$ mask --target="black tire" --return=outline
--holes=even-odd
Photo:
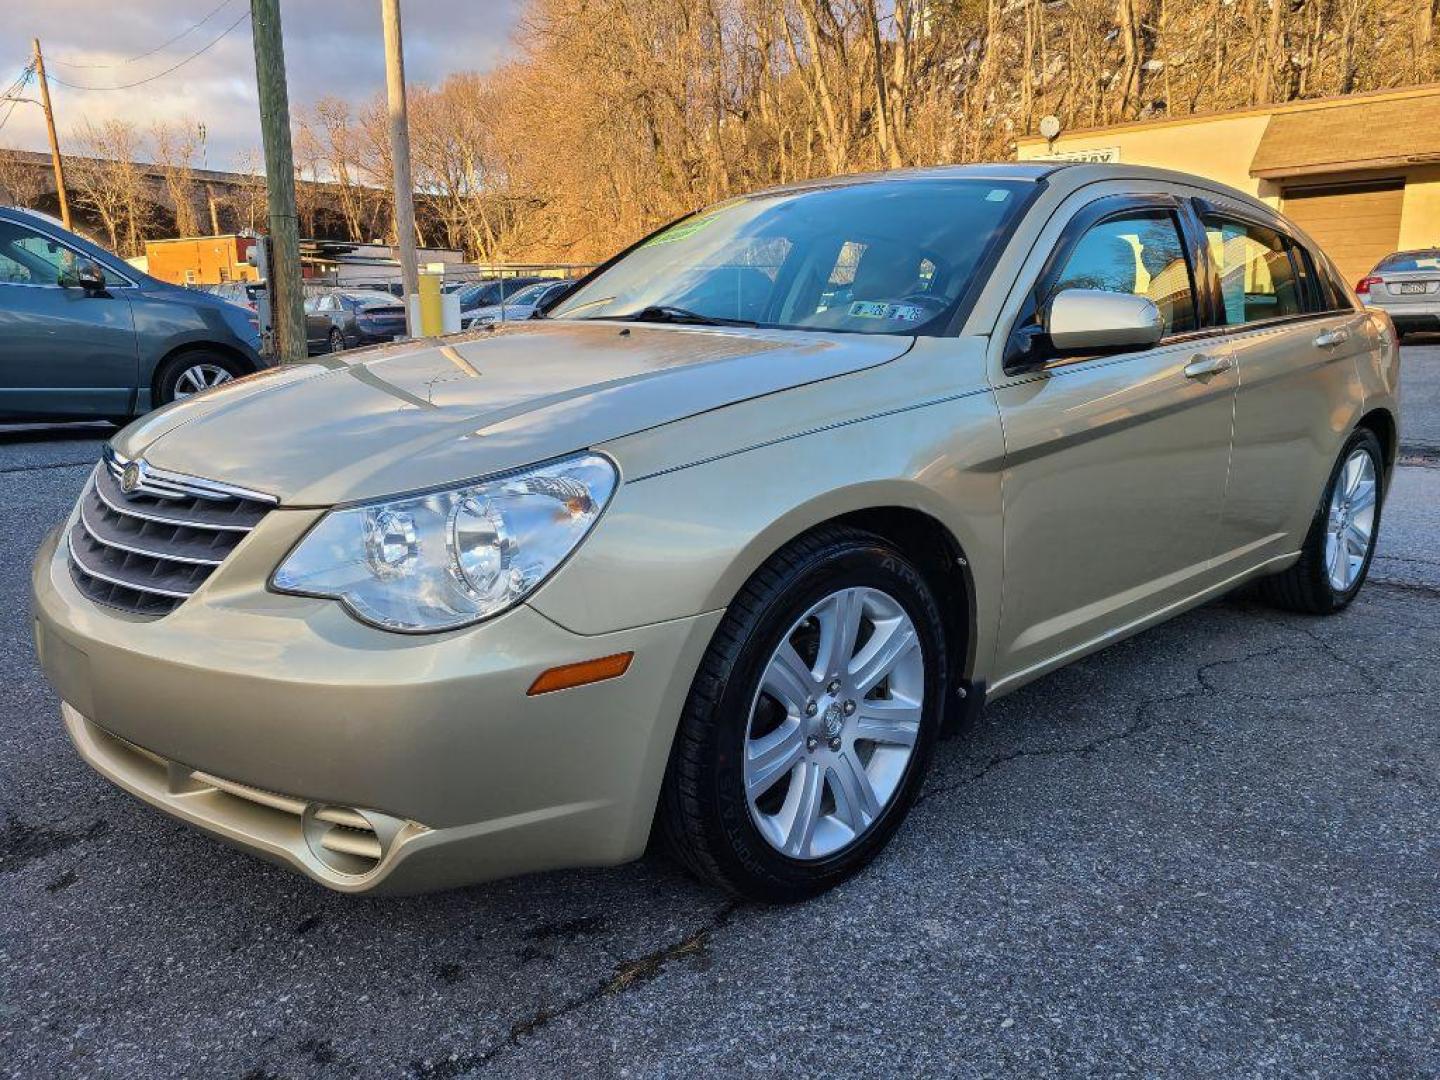
[[[345,347],[345,340],[341,331],[337,328],[330,331],[328,339],[329,345],[328,344],[329,352],[334,353],[344,351]]]
[[[158,371],[155,384],[157,391],[157,405],[166,405],[176,400],[178,383],[185,372],[199,365],[212,365],[228,372],[231,378],[238,378],[247,372],[238,362],[223,354],[203,349],[197,349],[182,353],[167,360]]]
[[[1256,584],[1260,597],[1274,606],[1305,614],[1328,615],[1340,612],[1354,600],[1364,585],[1377,544],[1387,483],[1383,449],[1377,436],[1370,430],[1362,428],[1352,433],[1341,449],[1320,499],[1305,540],[1299,561],[1281,573],[1263,579]],[[1369,548],[1353,584],[1343,592],[1334,588],[1325,565],[1325,534],[1330,503],[1344,464],[1357,448],[1363,448],[1372,458],[1377,479],[1375,513]]]
[[[823,527],[777,553],[750,578],[728,610],[698,670],[678,728],[662,790],[659,825],[669,850],[696,876],[740,897],[771,902],[795,902],[829,889],[867,864],[885,845],[909,811],[929,768],[949,680],[943,620],[932,590],[913,564],[883,538],[848,527]],[[914,750],[892,797],[865,831],[847,845],[821,859],[803,860],[789,857],[770,845],[752,820],[744,790],[743,753],[750,712],[764,670],[780,640],[814,604],[839,589],[857,586],[878,588],[902,606],[916,628],[924,664],[924,703]]]

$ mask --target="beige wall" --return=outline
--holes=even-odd
[[[1422,166],[1407,170],[1399,243],[1402,249],[1440,246],[1440,166]]]
[[[1257,114],[1212,117],[1192,123],[1163,123],[1147,126],[1129,126],[1059,135],[1050,148],[1041,140],[1019,142],[1016,153],[1021,161],[1043,158],[1049,153],[1119,148],[1121,163],[1154,166],[1202,175],[1260,198],[1281,210],[1281,183],[1251,177],[1249,170],[1271,115],[1263,112]],[[1406,182],[1399,241],[1401,248],[1440,246],[1440,165],[1424,165],[1402,170]],[[1292,182],[1309,186],[1364,179],[1366,174],[1358,173],[1296,177]]]
[[[1279,190],[1249,175],[1250,165],[1269,121],[1268,113],[1210,118],[1198,123],[1175,123],[1062,134],[1053,143],[1053,153],[1118,147],[1121,163],[1153,166],[1200,174],[1276,204]],[[1051,151],[1043,141],[1017,145],[1019,160],[1042,158]]]

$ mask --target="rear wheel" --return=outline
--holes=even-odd
[[[1379,528],[1384,482],[1383,452],[1377,436],[1367,429],[1359,429],[1348,439],[1337,460],[1303,546],[1300,560],[1292,567],[1259,583],[1262,596],[1279,607],[1310,614],[1334,614],[1350,604],[1363,586],[1373,556]]]
[[[236,362],[220,354],[206,351],[194,351],[177,356],[166,362],[157,379],[159,404],[167,404],[231,381],[242,373]]]
[[[801,900],[833,886],[875,858],[908,812],[929,766],[947,677],[943,626],[934,595],[913,564],[879,537],[847,528],[826,528],[780,552],[755,574],[727,613],[702,663],[681,721],[662,795],[662,828],[672,850],[697,875],[738,895],[769,901]]]

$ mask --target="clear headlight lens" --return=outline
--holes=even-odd
[[[537,468],[454,489],[333,511],[308,533],[274,573],[271,584],[277,591],[338,599],[359,619],[385,629],[410,632],[447,630],[466,625],[507,610],[534,590],[583,540],[613,493],[618,478],[613,464],[601,455],[584,454]]]

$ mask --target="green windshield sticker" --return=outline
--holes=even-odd
[[[850,317],[912,322],[922,321],[925,312],[920,306],[869,301],[855,301],[850,305],[849,312]]]
[[[720,215],[712,213],[708,215],[687,219],[660,233],[641,244],[641,248],[646,248],[657,245],[675,242],[689,238],[713,222]]]

